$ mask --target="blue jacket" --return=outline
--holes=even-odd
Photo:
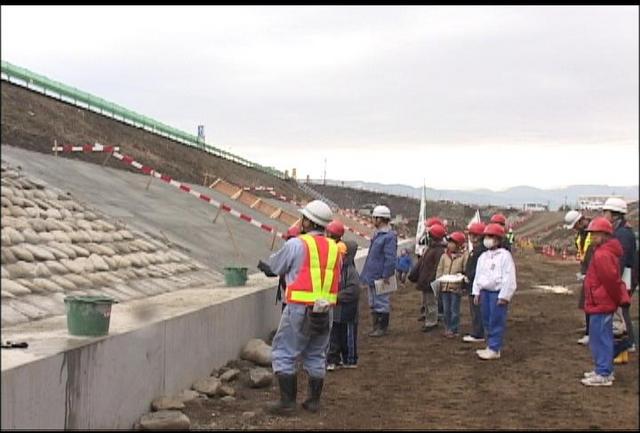
[[[399,256],[397,259],[396,269],[401,272],[408,272],[411,268],[412,264],[412,260],[409,254],[405,255],[407,256]]]
[[[620,260],[621,273],[625,267],[633,268],[634,262],[636,255],[636,245],[635,236],[630,228],[626,226],[626,220],[619,220],[614,223],[614,231],[613,236],[621,243],[623,250],[623,254]]]
[[[389,278],[395,274],[395,270],[397,249],[397,236],[395,232],[386,228],[381,230],[376,231],[372,238],[368,253],[367,258],[360,275],[360,279],[362,283],[372,287],[374,286],[374,280]]]

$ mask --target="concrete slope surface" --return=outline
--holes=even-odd
[[[2,328],[27,322],[65,314],[64,298],[69,295],[108,295],[120,302],[147,297],[188,287],[214,283],[222,280],[221,274],[206,268],[186,255],[118,221],[76,201],[68,194],[35,177],[29,175],[17,165],[7,164],[3,157],[1,169],[2,232],[1,263]]]
[[[108,167],[119,162],[112,161],[105,167],[29,151],[19,148],[2,145],[3,159],[28,171],[48,182],[70,192],[77,201],[90,203],[97,209],[147,234],[153,238],[164,241],[210,268],[222,272],[225,266],[246,266],[249,272],[258,272],[256,268],[258,260],[270,256],[273,235],[223,212],[219,216],[215,225],[213,221],[219,209],[157,179],[153,180],[147,191],[146,186],[150,177],[126,172]],[[206,187],[190,185],[195,189],[256,219],[283,231],[287,228],[286,224],[267,219],[261,214]],[[275,239],[274,251],[282,245],[282,239]]]

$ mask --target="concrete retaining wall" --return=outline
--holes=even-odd
[[[209,376],[212,370],[239,356],[240,350],[249,339],[257,337],[264,338],[278,325],[281,305],[274,305],[277,280],[254,274],[246,287],[189,289],[113,306],[110,335],[100,338],[80,338],[67,335],[65,317],[58,317],[2,331],[2,340],[29,341],[29,350],[2,350],[1,423],[2,429],[90,429],[131,428],[141,415],[149,411],[152,399],[161,395],[170,395],[189,388],[195,380]],[[359,270],[363,264],[368,250],[363,250],[355,257]]]

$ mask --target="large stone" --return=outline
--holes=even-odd
[[[73,245],[56,242],[49,242],[48,245],[60,251],[66,255],[67,255],[69,259],[75,259],[77,256],[76,250]],[[76,247],[81,249],[83,249],[80,247]]]
[[[47,293],[64,292],[64,289],[50,279],[40,278],[34,278],[33,281],[34,288],[37,288],[37,290],[31,290],[38,293],[42,293],[46,294]]]
[[[194,390],[184,390],[174,397],[174,398],[183,403],[187,403],[199,398],[204,398],[203,394],[200,393]]]
[[[70,244],[69,247],[72,248],[75,253],[76,253],[77,257],[89,257],[90,253],[87,249],[75,244]]]
[[[46,317],[50,315],[46,310],[37,306],[24,302],[20,299],[14,299],[9,301],[11,307],[15,308],[19,312],[26,316],[32,320],[38,320]]]
[[[218,395],[223,397],[226,396],[235,396],[235,390],[232,386],[228,385],[222,385],[218,390],[217,396]]]
[[[237,378],[237,377],[240,373],[240,370],[236,369],[230,369],[225,372],[219,376],[220,380],[224,382],[228,382],[232,381]]]
[[[184,402],[175,397],[162,396],[162,397],[157,398],[152,401],[151,406],[153,411],[172,410],[180,410],[185,408]]]
[[[25,242],[25,238],[22,233],[15,229],[11,227],[7,227],[2,229],[1,233],[2,241],[2,245],[5,246],[5,238],[10,241],[8,245],[16,245]]]
[[[52,253],[45,248],[38,246],[29,244],[25,244],[25,248],[28,249],[36,260],[46,261],[49,260],[55,260],[56,258]]]
[[[37,219],[40,217],[41,211],[38,207],[34,206],[29,206],[31,207],[26,207],[24,208],[27,213],[28,216],[33,219]]]
[[[216,395],[218,393],[219,389],[222,385],[221,381],[217,378],[213,377],[207,377],[209,378],[199,380],[193,384],[192,388],[197,391],[211,397]]]
[[[11,251],[15,257],[16,256],[19,260],[23,260],[26,262],[32,262],[35,260],[32,253],[24,246],[20,245],[16,245],[16,246],[11,247]]]
[[[76,290],[85,290],[93,288],[94,285],[92,281],[85,277],[81,275],[70,273],[72,274],[65,274],[65,278],[72,282],[77,288]]]
[[[84,273],[84,262],[81,260],[84,258],[77,258],[73,260],[66,260],[64,259],[60,261],[70,272],[76,274],[80,274]]]
[[[11,208],[10,206],[10,211],[12,215],[12,216],[19,217],[28,217],[28,213],[25,210],[18,206],[12,206]]]
[[[58,241],[54,235],[53,233],[47,232],[41,232],[40,234],[39,232],[39,236],[41,240],[41,241],[47,243],[53,241]]]
[[[61,219],[62,219],[62,215],[61,214],[58,210],[53,208],[48,208],[45,213],[48,218]]]
[[[16,296],[21,296],[26,295],[32,293],[29,289],[18,283],[9,279],[2,278],[0,281],[2,290],[6,291]]]
[[[61,230],[62,226],[60,224],[57,220],[51,218],[47,218],[44,222],[47,231]]]
[[[273,380],[273,376],[272,372],[263,368],[257,367],[259,368],[254,368],[250,370],[249,375],[250,386],[254,388],[258,388],[265,387],[271,385]]]
[[[246,344],[241,353],[241,359],[249,360],[259,365],[270,366],[272,361],[271,352],[271,346],[267,345],[263,340],[259,339],[252,339]]]
[[[191,425],[189,418],[180,411],[164,410],[163,411],[153,412],[142,416],[139,422],[139,425],[142,430],[189,430]]]

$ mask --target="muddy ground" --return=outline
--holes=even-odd
[[[422,334],[417,317],[420,294],[408,285],[394,295],[390,331],[387,337],[376,339],[366,337],[370,324],[364,298],[361,305],[359,341],[359,367],[355,370],[340,370],[328,373],[320,412],[312,415],[301,409],[291,418],[266,415],[261,408],[278,395],[276,386],[262,390],[239,388],[236,402],[224,403],[217,399],[194,401],[184,412],[192,419],[192,429],[476,429],[520,428],[535,429],[638,429],[638,355],[631,354],[629,364],[616,366],[616,380],[612,388],[587,388],[579,382],[583,372],[593,369],[589,349],[577,344],[583,325],[583,314],[576,308],[577,298],[575,275],[578,265],[546,260],[540,256],[516,254],[519,286],[511,306],[502,358],[496,361],[480,361],[473,352],[481,346],[443,338],[441,330]],[[536,284],[565,285],[574,290],[572,295],[544,293],[531,287]],[[468,304],[465,298],[462,305],[461,333],[469,330]],[[306,377],[300,375],[298,401],[302,401],[306,394]],[[637,326],[638,312],[636,296],[631,314]],[[255,411],[255,416],[249,419],[242,417],[244,411]]]

